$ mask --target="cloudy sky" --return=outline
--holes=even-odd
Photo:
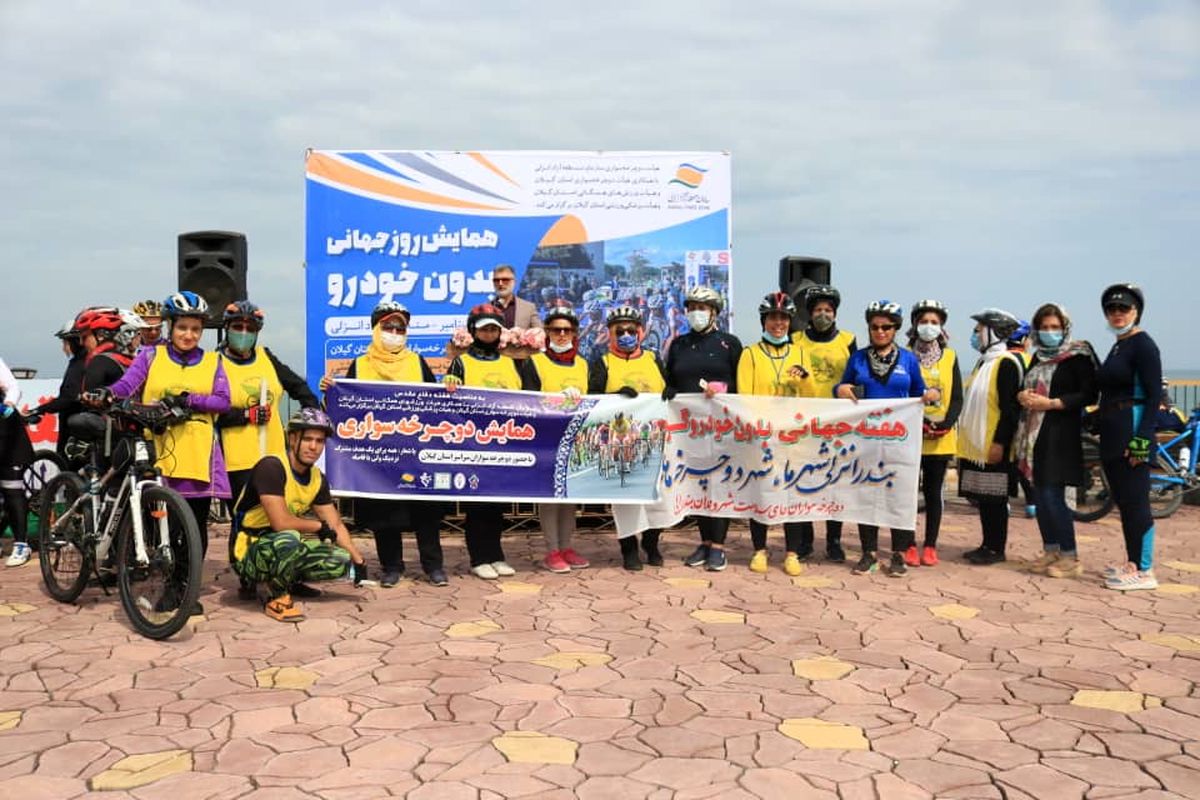
[[[1,295],[3,359],[53,375],[62,367],[52,331],[80,306],[164,295],[174,287],[176,234],[195,229],[243,230],[250,240],[250,293],[269,313],[263,341],[299,370],[303,363],[303,155],[306,148],[732,150],[737,333],[758,337],[754,306],[775,284],[778,258],[786,253],[828,256],[846,299],[844,323],[857,330],[868,300],[939,297],[951,305],[951,334],[965,342],[970,310],[994,304],[1028,316],[1042,300],[1059,300],[1076,313],[1078,331],[1108,349],[1096,296],[1107,282],[1134,279],[1148,292],[1147,324],[1171,369],[1200,369],[1194,330],[1200,220],[1200,7],[1195,0],[956,2],[945,0],[778,2],[258,2],[254,3],[0,0],[0,142],[6,287]]]

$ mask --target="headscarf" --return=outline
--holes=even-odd
[[[372,329],[372,339],[365,354],[373,369],[386,380],[393,381],[402,381],[407,374],[403,364],[414,356],[406,346],[395,352],[387,350],[383,345],[381,338],[383,330],[381,325],[386,317],[379,320]]]
[[[998,367],[1000,360],[1008,354],[1005,339],[993,336],[993,340],[982,354],[967,382],[962,413],[959,420],[959,431],[958,450],[959,456],[980,466],[986,465],[991,444],[988,426],[989,394],[991,390],[993,373]],[[991,334],[990,328],[985,329]]]

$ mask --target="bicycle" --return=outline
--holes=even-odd
[[[69,469],[66,462],[55,450],[40,448],[33,451],[33,457],[23,473],[22,477],[28,512],[37,516],[43,489],[52,477]],[[10,527],[9,510],[0,493],[0,532]],[[34,409],[21,416],[21,422],[27,426],[38,424],[43,417],[39,410]],[[32,542],[33,547],[38,543]]]
[[[165,639],[182,629],[198,597],[202,565],[200,535],[189,507],[178,493],[164,485],[156,461],[155,445],[143,432],[164,433],[169,426],[188,421],[189,411],[164,404],[145,405],[122,400],[100,415],[81,415],[93,442],[90,462],[79,473],[63,472],[51,479],[44,491],[38,529],[40,569],[47,591],[57,602],[72,603],[80,596],[92,574],[109,594],[100,566],[111,562],[124,610],[135,630],[151,639]],[[103,458],[111,456],[111,464],[104,469]]]

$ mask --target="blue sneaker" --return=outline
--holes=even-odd
[[[709,550],[705,565],[706,570],[711,571],[721,571],[725,569],[727,565],[727,559],[723,548],[718,548],[712,547]]]
[[[693,567],[706,565],[708,560],[711,548],[706,544],[701,544],[694,552],[684,559],[684,566]]]

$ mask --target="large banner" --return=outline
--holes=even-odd
[[[19,382],[22,394],[22,400],[19,410],[24,413],[57,397],[61,379],[21,379]],[[59,415],[45,415],[35,424],[29,425],[27,429],[34,449],[54,449],[60,435],[58,428]]]
[[[613,507],[621,535],[654,527],[669,527],[689,515],[757,519],[766,523],[834,519],[907,529],[915,528],[923,409],[919,399],[850,402],[842,400],[778,398],[743,395],[722,396],[709,400],[697,395],[681,395],[669,404],[665,452],[657,502],[649,505]]]
[[[558,394],[461,387],[452,394],[440,385],[338,380],[326,395],[328,411],[335,425],[335,435],[326,450],[326,467],[335,495],[440,499],[589,503],[652,502],[662,456],[666,403],[654,394],[631,399],[613,394],[571,398]]]
[[[592,152],[312,151],[306,157],[306,249],[307,377],[314,386],[323,374],[342,374],[351,359],[364,352],[370,337],[369,311],[382,299],[395,299],[410,308],[409,345],[439,368],[449,335],[464,322],[469,308],[492,297],[491,271],[500,263],[514,268],[518,294],[542,311],[559,299],[572,303],[581,319],[581,353],[586,357],[606,344],[605,313],[616,304],[640,306],[647,321],[647,348],[663,354],[673,338],[687,331],[683,297],[689,285],[705,284],[731,297],[731,178],[728,152]],[[724,314],[719,324],[727,331],[730,321]]]

